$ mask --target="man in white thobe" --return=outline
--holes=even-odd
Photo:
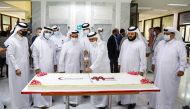
[[[101,40],[105,39],[104,38],[102,34],[104,30],[102,29],[104,28],[98,28],[97,31],[98,36],[99,35]]]
[[[154,82],[157,87],[160,88],[161,91],[159,93],[155,93],[153,99],[154,97],[154,102],[150,105],[156,109],[174,109],[174,105],[176,97],[178,93],[178,90],[180,81],[180,77],[184,75],[184,73],[187,61],[187,57],[185,45],[182,40],[182,38],[180,32],[176,30],[176,29],[172,27],[167,27],[169,28],[164,29],[164,40],[160,41],[160,42],[156,47],[154,53],[153,62],[153,66],[155,66],[156,77]]]
[[[90,67],[85,69],[87,71],[85,72],[92,73],[109,73],[110,71],[110,67],[108,55],[107,46],[106,42],[102,41],[96,32],[92,32],[88,34],[88,36],[91,46],[89,50],[90,58],[91,62],[91,66]],[[99,109],[106,109],[106,108],[108,101],[108,97],[105,95],[101,96],[91,96],[91,102],[93,105],[94,106],[98,108]]]
[[[88,51],[90,47],[90,43],[87,36],[90,32],[90,27],[89,29],[90,25],[89,23],[85,23],[83,24],[82,25],[82,30],[83,28],[82,34],[79,39],[82,47],[83,47],[83,50],[87,50]]]
[[[128,34],[127,32],[128,38],[129,39],[124,40],[124,41],[121,47],[120,55],[118,60],[120,67],[120,71],[121,73],[136,72],[140,72],[141,76],[142,75],[145,73],[146,69],[146,47],[143,39],[141,38],[143,37],[138,28],[136,27],[132,27],[128,28]],[[121,101],[117,104],[122,105],[128,105],[128,109],[134,109],[136,105],[136,101],[137,101],[136,95],[124,95],[120,97],[120,99]]]
[[[56,70],[56,63],[57,65],[56,58],[56,48],[54,44],[50,38],[52,34],[52,29],[48,27],[44,27],[41,34],[35,41],[32,45],[31,47],[33,59],[35,73],[43,72],[52,73]],[[33,106],[36,107],[44,108],[52,106],[52,97],[50,96],[42,96],[39,94],[34,94],[33,97]]]
[[[71,73],[81,73],[79,72],[83,70],[83,50],[78,39],[78,34],[79,32],[74,30],[73,32],[72,30],[70,37],[71,37],[71,41],[68,42],[64,44],[63,45],[61,52],[60,57],[58,68],[58,72]],[[70,104],[72,107],[76,107],[78,105],[80,101],[80,97],[74,96],[70,96]]]
[[[22,95],[21,92],[23,89],[27,84],[29,80],[29,54],[28,41],[26,37],[25,37],[27,34],[27,27],[28,27],[26,23],[18,23],[15,27],[10,37],[4,43],[7,48],[6,57],[7,55],[7,60],[9,67],[8,66],[9,78],[9,87],[11,99],[11,105],[12,109],[27,109],[30,107],[29,96],[30,95]]]
[[[65,39],[60,30],[60,27],[56,25],[52,27],[53,31],[53,34],[50,39],[51,40],[53,41],[56,47],[56,56],[57,62],[59,62],[60,53],[61,53],[62,46],[64,42],[64,38]],[[58,63],[56,64],[58,65]]]

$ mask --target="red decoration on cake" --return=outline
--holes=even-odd
[[[152,83],[149,79],[145,78],[144,78],[140,80],[141,84],[148,84]]]
[[[47,75],[47,73],[45,72],[40,72],[36,74],[38,75],[36,76],[41,77]]]
[[[32,80],[30,84],[31,85],[41,85],[41,82],[37,80]]]
[[[139,75],[139,72],[128,72],[128,74],[133,75]]]

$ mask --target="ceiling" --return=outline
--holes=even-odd
[[[157,17],[163,16],[166,15],[173,14],[177,12],[190,11],[190,4],[190,0],[134,0],[131,2],[138,3],[139,11],[139,20],[143,20],[152,18]],[[189,6],[170,6],[167,4],[188,4]]]
[[[12,16],[17,17],[24,19],[28,17],[29,16],[31,16],[30,12],[31,14],[31,10],[30,3],[29,1],[18,1],[4,0],[5,1],[1,1],[0,4],[0,13]]]
[[[139,20],[143,20],[162,16],[177,13],[175,12],[189,11],[190,9],[190,0],[133,0],[131,1],[135,3],[138,3],[139,11]],[[27,5],[18,6],[18,4],[29,4],[27,3],[17,3],[20,2],[29,2],[29,0],[17,0],[17,2],[16,2],[13,0],[2,0],[0,3],[0,7],[6,7],[5,8],[1,8],[0,8],[0,12],[3,13],[9,13],[17,15],[24,15],[20,13],[26,13],[30,8],[29,9],[25,9],[25,6]],[[184,7],[180,6],[168,6],[168,4],[189,4],[189,6]],[[132,0],[121,0],[124,1],[130,1]],[[27,16],[31,16],[30,14]],[[6,8],[7,7],[9,7],[11,8]],[[26,16],[21,16],[24,17]]]
[[[5,2],[0,2],[0,11],[3,12],[14,12],[12,11],[16,12],[20,11],[18,12],[23,12],[25,11],[21,9],[16,7],[16,6],[11,5]]]

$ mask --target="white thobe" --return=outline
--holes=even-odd
[[[55,35],[51,36],[50,41],[51,39],[54,43],[56,47],[56,60],[57,58],[56,62],[57,60],[57,66],[58,64],[60,55],[63,43],[64,43],[64,38],[65,40],[64,35],[63,37],[61,33],[60,35]]]
[[[174,39],[168,42],[162,40],[157,46],[154,52],[153,63],[155,66],[156,67],[155,72],[156,72],[155,85],[162,90],[158,93],[155,93],[153,97],[154,98],[151,105],[153,105],[155,109],[172,109],[175,107],[172,107],[175,102],[176,97],[178,93],[178,90],[180,81],[180,77],[177,76],[177,72],[180,71],[184,71],[185,69],[187,60],[186,59],[186,51],[185,44],[181,41],[179,41]]]
[[[53,42],[50,40],[45,39],[43,36],[41,36],[37,38],[31,47],[33,59],[34,67],[34,69],[39,69],[43,72],[52,73],[54,72],[54,64],[55,66],[57,62],[56,61],[56,48]],[[34,94],[33,97],[33,102],[35,107],[48,107],[52,106],[52,97],[48,96],[42,96],[39,94]]]
[[[16,35],[10,38],[9,39],[8,43],[5,42],[5,45],[8,46],[6,55],[7,54],[9,69],[8,67],[9,77],[9,87],[11,99],[11,103],[12,109],[25,109],[30,107],[29,96],[30,95],[22,95],[21,92],[23,89],[27,84],[29,80],[29,54],[28,41],[26,37],[21,37],[16,34]],[[17,76],[16,74],[16,70],[19,69],[21,70],[21,76]]]
[[[4,109],[4,105],[0,102],[0,109]]]
[[[58,72],[73,73],[80,73],[80,70],[83,70],[83,51],[81,46],[79,42],[73,43],[72,41],[68,41],[70,42],[65,43],[62,48],[58,67]],[[73,104],[79,104],[80,100],[80,97],[72,96],[70,96],[70,103]]]
[[[124,40],[123,45],[122,43],[120,55],[118,60],[120,67],[121,65],[120,70],[120,72],[123,73],[127,73],[132,71],[137,72],[144,72],[145,74],[146,68],[146,47],[143,41],[139,40],[140,39],[136,39],[133,41],[129,41],[128,39]],[[121,103],[122,104],[131,104],[136,103],[136,95],[123,95],[120,97]]]
[[[92,73],[108,73],[110,72],[110,68],[108,54],[106,43],[103,41],[99,41],[101,42],[98,42],[97,46],[93,47],[95,46],[91,46],[90,49],[90,57],[92,65],[89,67],[92,69]],[[103,107],[107,106],[108,101],[108,97],[105,95],[103,96],[91,96],[91,103],[96,107]]]
[[[81,37],[79,38],[81,46],[82,46],[83,50],[85,50],[89,51],[91,47],[90,41],[89,40],[87,36],[83,37]]]

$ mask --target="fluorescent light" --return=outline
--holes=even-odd
[[[149,10],[153,8],[150,7],[138,7],[139,10]]]
[[[167,4],[170,6],[189,6],[189,4]]]
[[[190,23],[182,23],[185,24],[190,24]]]
[[[153,9],[153,11],[156,11],[165,12],[169,10],[161,9]]]
[[[0,9],[8,9],[12,7],[10,7],[0,7]]]

